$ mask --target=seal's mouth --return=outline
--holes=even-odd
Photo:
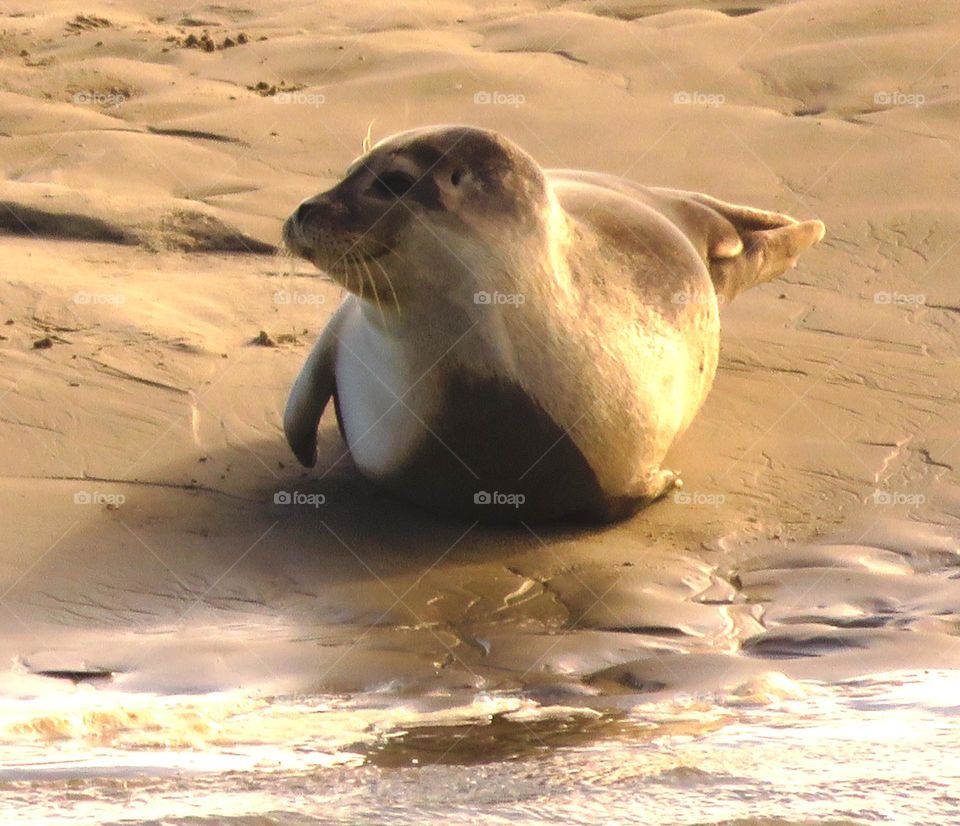
[[[299,228],[296,215],[292,215],[286,219],[283,225],[281,234],[284,248],[293,256],[312,260],[311,249]]]
[[[315,227],[310,238],[306,238],[295,213],[285,221],[282,232],[283,243],[286,250],[293,256],[307,260],[319,270],[318,276],[332,281],[360,298],[371,300],[382,314],[386,308],[399,306],[397,292],[387,267],[379,261],[393,252],[391,248],[376,239],[356,234],[341,236],[331,232],[317,233]]]
[[[322,270],[335,271],[342,269],[351,261],[371,262],[389,255],[392,251],[389,247],[372,238],[359,236],[352,240],[330,237],[330,244],[318,244],[315,239],[305,239],[296,215],[291,215],[285,222],[282,229],[282,239],[284,247],[292,255],[309,261]]]

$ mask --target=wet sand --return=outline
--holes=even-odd
[[[1,778],[13,783],[79,759],[83,777],[143,774],[128,757],[144,749],[167,753],[168,769],[194,770],[213,746],[263,727],[272,754],[287,750],[302,705],[370,704],[366,717],[351,706],[316,730],[312,748],[336,764],[348,752],[367,768],[497,759],[619,743],[619,715],[648,720],[693,696],[709,706],[690,731],[709,739],[714,711],[743,695],[775,707],[813,685],[845,693],[859,678],[960,666],[959,487],[956,483],[960,312],[954,275],[960,262],[957,25],[951,2],[673,3],[470,4],[209,6],[187,13],[129,1],[103,7],[26,3],[5,12],[0,43],[0,250],[0,424],[4,459],[0,493],[7,529],[0,540]],[[334,184],[370,129],[375,139],[407,127],[459,121],[501,130],[549,167],[589,168],[825,221],[829,235],[786,276],[724,306],[721,366],[707,406],[668,460],[684,477],[684,491],[609,529],[496,529],[441,520],[378,492],[356,474],[328,410],[316,471],[304,472],[285,448],[279,417],[293,376],[342,294],[305,265],[273,254],[282,220],[300,199]],[[474,713],[476,702],[527,703],[546,729],[486,729],[505,712],[499,705],[451,757],[431,714]],[[554,708],[576,709],[572,742],[550,734]],[[173,710],[145,728],[143,696]],[[323,495],[323,505],[277,504],[277,494]],[[227,704],[218,713],[181,699],[199,696]],[[841,804],[810,812],[840,820]]]

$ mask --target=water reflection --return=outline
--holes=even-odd
[[[518,696],[479,695],[459,705],[448,696],[377,706],[331,697],[287,703],[278,698],[243,698],[239,693],[175,698],[137,697],[79,687],[42,700],[56,712],[42,715],[39,706],[5,704],[0,712],[2,799],[17,823],[197,823],[235,826],[343,822],[450,823],[482,818],[487,822],[585,822],[704,823],[948,823],[958,810],[960,779],[960,673],[953,671],[901,671],[832,685],[790,679],[774,673],[719,695],[690,696],[618,710],[544,706]]]

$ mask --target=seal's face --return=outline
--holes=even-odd
[[[404,303],[404,296],[422,289],[469,293],[488,284],[478,284],[474,273],[509,268],[514,256],[505,253],[514,238],[530,248],[530,240],[545,236],[544,217],[548,183],[538,165],[520,149],[494,133],[468,127],[430,127],[399,134],[383,141],[351,165],[344,179],[332,189],[304,201],[284,224],[283,237],[289,251],[314,263],[353,293]]]

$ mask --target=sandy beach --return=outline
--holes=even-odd
[[[677,770],[661,744],[681,734],[688,750],[733,723],[746,700],[775,729],[777,704],[876,679],[878,696],[902,696],[903,675],[960,668],[960,492],[953,469],[960,458],[960,299],[955,278],[960,260],[960,27],[951,1],[814,0],[733,2],[301,3],[177,8],[140,0],[88,4],[23,2],[0,8],[0,418],[4,529],[0,547],[0,773],[21,823],[52,822],[75,766],[99,806],[74,822],[120,822],[97,778],[204,772],[203,758],[267,746],[278,754],[292,744],[324,756],[342,791],[380,779],[392,800],[396,766],[435,765],[429,815],[480,754],[492,782],[522,788],[505,759],[545,753],[534,772],[584,743],[601,750],[642,717],[656,732],[631,743],[658,744],[656,772]],[[281,415],[293,377],[344,293],[308,264],[279,254],[281,223],[301,199],[333,186],[370,137],[434,123],[466,123],[501,131],[548,168],[590,169],[826,222],[828,236],[785,276],[723,306],[720,369],[707,405],[668,458],[684,477],[683,491],[610,528],[494,528],[440,519],[375,489],[354,469],[330,409],[322,421],[318,467],[301,469],[283,439]],[[877,789],[908,788],[925,803],[871,816],[827,793],[809,822],[944,822],[956,801],[901,777]],[[688,809],[669,796],[657,798],[662,821],[613,807],[616,822],[722,823],[745,817],[806,817],[783,801]],[[169,802],[148,817],[221,816],[233,825],[261,807],[179,808],[190,785],[156,794]],[[265,823],[333,822],[293,805],[262,809]],[[957,733],[909,751],[920,773],[926,748],[953,750]],[[506,817],[498,802],[477,798],[471,811]],[[589,794],[559,822],[593,816]],[[376,808],[343,814],[343,822],[375,822]],[[615,751],[598,757],[608,781],[618,762]],[[763,777],[763,761],[739,767],[741,777]],[[448,732],[457,729],[467,742],[451,752]],[[249,770],[209,757],[215,771]],[[693,762],[711,772],[707,745]]]

